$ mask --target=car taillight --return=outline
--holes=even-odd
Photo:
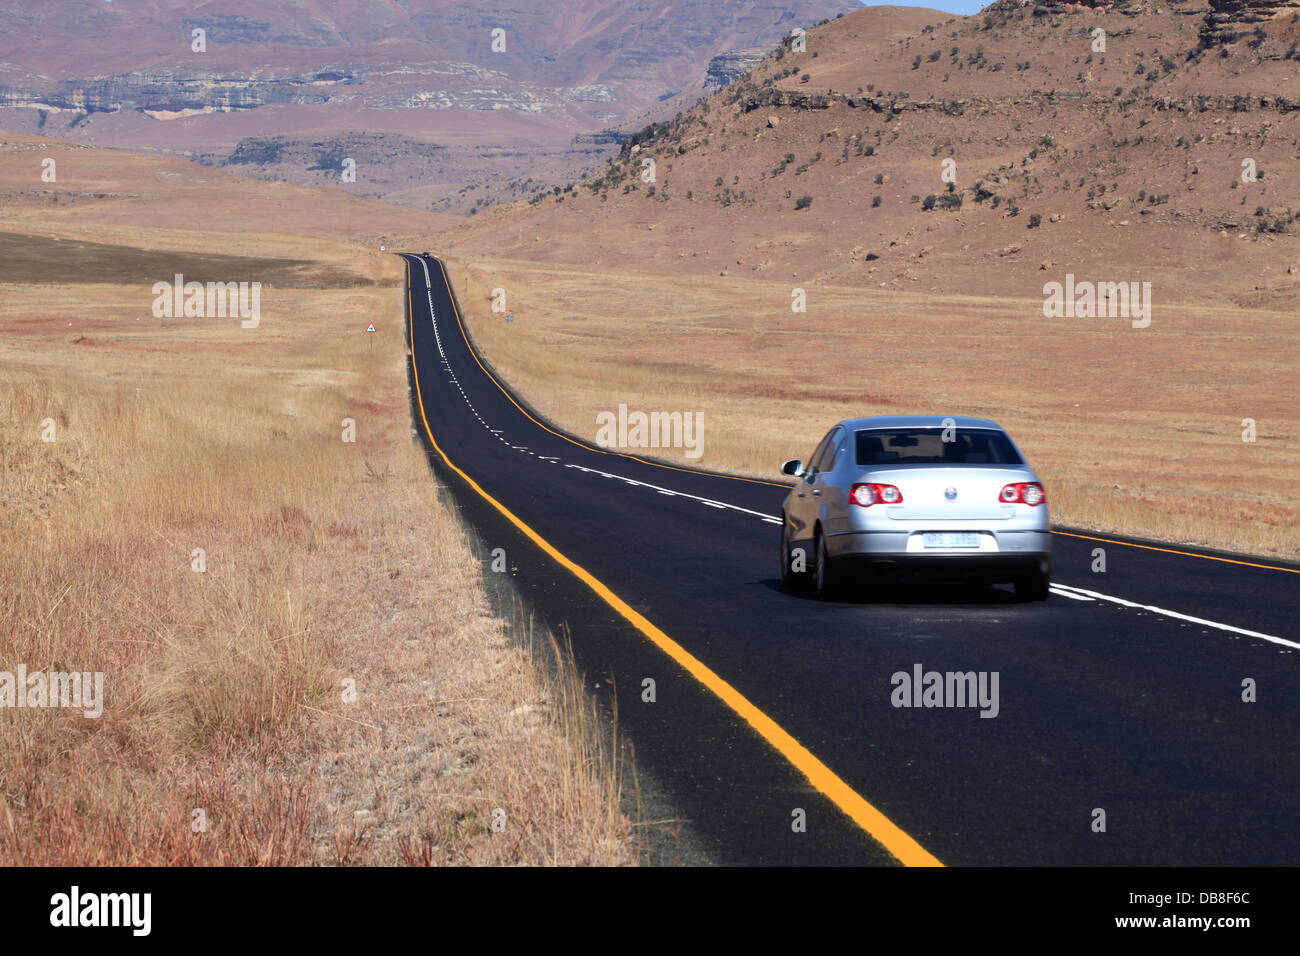
[[[1044,503],[1046,499],[1041,483],[1036,482],[1006,484],[999,494],[999,500],[1004,503],[1021,503],[1031,506],[1036,506]]]
[[[897,504],[903,502],[903,496],[897,487],[892,485],[875,483],[857,483],[852,486],[850,493],[850,500],[853,504],[863,507],[869,507],[877,503],[890,504]]]

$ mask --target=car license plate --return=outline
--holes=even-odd
[[[976,533],[924,533],[924,547],[929,548],[980,548],[980,535]]]

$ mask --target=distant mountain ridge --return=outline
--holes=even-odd
[[[281,136],[319,140],[365,132],[465,148],[536,143],[548,158],[540,173],[562,179],[588,158],[584,148],[567,161],[559,155],[576,137],[595,135],[686,91],[703,91],[710,58],[734,49],[771,48],[788,32],[857,8],[853,0],[738,0],[716,3],[670,0],[651,6],[635,0],[515,0],[509,5],[486,7],[457,0],[181,0],[63,0],[52,4],[0,1],[0,129],[124,147],[210,157],[231,153],[246,138]],[[456,208],[455,188],[495,181],[495,173],[478,182],[471,164],[461,169],[469,178],[417,186],[373,163],[354,191],[416,205]],[[259,176],[302,179],[306,170],[288,166],[255,170]]]

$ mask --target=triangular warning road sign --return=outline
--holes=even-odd
[[[372,333],[377,331],[373,323],[369,323],[368,327],[365,332]]]

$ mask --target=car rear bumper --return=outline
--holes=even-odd
[[[853,531],[826,535],[826,549],[832,558],[880,568],[929,569],[956,571],[1022,573],[1029,570],[1050,568],[1052,546],[1050,530],[980,532],[980,548],[924,548],[923,531]]]

